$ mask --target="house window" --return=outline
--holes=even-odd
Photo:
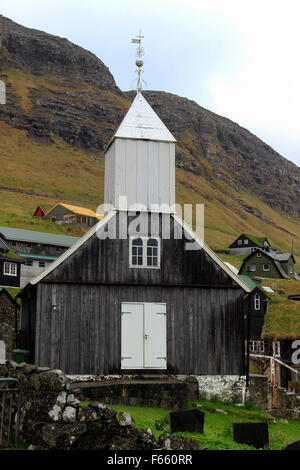
[[[238,245],[242,245],[242,240],[238,240]]]
[[[131,262],[132,266],[142,266],[143,264],[143,240],[140,238],[136,238],[132,240],[132,244],[131,251],[132,255]]]
[[[250,253],[252,253],[256,251],[258,249],[255,247],[251,247],[250,249]]]
[[[147,266],[153,266],[157,267],[158,265],[158,240],[156,239],[152,239],[152,238],[147,241]]]
[[[248,265],[247,270],[248,271],[255,272],[256,270],[256,265]]]
[[[259,251],[256,255],[256,257],[261,257],[261,253]]]
[[[273,356],[276,357],[280,357],[280,341],[273,341],[272,345],[273,351]]]
[[[249,346],[250,353],[259,354],[265,353],[264,352],[264,341],[257,341],[251,340]]]
[[[245,245],[249,244],[248,243],[248,239],[245,239],[244,242]]]
[[[270,265],[268,264],[263,264],[263,271],[269,271],[270,269]]]
[[[289,273],[292,274],[293,274],[293,266],[291,265],[289,265]]]
[[[11,245],[15,247],[17,244],[17,242],[15,241],[11,241]]]
[[[33,261],[31,260],[26,260],[25,263],[26,266],[33,266]]]
[[[160,239],[158,238],[139,237],[135,238],[132,237],[130,240],[130,258],[129,263],[130,267],[153,268],[160,268]]]
[[[43,261],[39,261],[39,266],[40,268],[44,268],[46,265],[47,264]]]
[[[13,276],[17,276],[17,265],[18,264],[14,263],[5,262],[4,265],[4,274],[6,275]]]
[[[255,294],[254,299],[254,309],[256,310],[260,310],[261,306],[260,301],[260,296],[259,294]]]

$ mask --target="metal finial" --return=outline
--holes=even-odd
[[[141,41],[145,37],[141,35],[141,30],[139,34],[136,38],[135,38],[130,41],[133,43],[139,44],[138,45],[136,53],[137,58],[135,63],[138,68],[136,71],[138,75],[137,84],[137,93],[141,92],[142,86],[141,72],[142,74],[143,72],[142,67],[144,63],[142,59],[142,57],[144,54],[144,50],[142,46],[141,45]]]

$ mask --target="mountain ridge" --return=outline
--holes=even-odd
[[[65,39],[21,26],[0,15],[0,79],[7,83],[7,104],[0,107],[0,155],[7,172],[0,177],[0,186],[30,190],[78,200],[90,200],[92,208],[103,201],[104,153],[106,146],[121,122],[131,103],[136,92],[120,90],[107,66],[93,54]],[[275,244],[280,245],[280,232],[291,234],[300,253],[300,168],[280,155],[264,142],[239,125],[200,106],[194,101],[165,92],[146,90],[143,95],[178,141],[176,148],[176,196],[179,203],[190,202],[206,204],[207,226],[215,247],[223,248],[229,240],[227,233],[237,234],[241,231],[254,231],[256,235],[272,233]],[[21,211],[15,200],[1,208],[19,216]],[[32,198],[32,204],[26,200],[26,211],[30,214],[32,205],[38,199]],[[281,242],[283,249],[291,240]],[[223,241],[217,233],[224,233]]]

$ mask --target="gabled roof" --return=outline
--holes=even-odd
[[[90,209],[78,206],[75,206],[63,203],[58,203],[50,210],[48,212],[45,216],[49,215],[57,206],[61,206],[74,213],[85,216],[96,218],[100,221],[103,217],[103,215],[98,214]]]
[[[280,263],[283,262],[288,261],[291,256],[295,264],[295,260],[292,253],[278,253],[268,252],[259,248],[244,258],[244,259],[239,271],[241,273],[242,270],[247,261],[253,257],[255,257],[258,252],[260,252],[274,261],[274,264],[279,272],[283,278],[288,279],[289,279],[289,277],[285,272],[282,267]]]
[[[42,214],[42,218],[45,214],[45,211],[42,209],[40,205],[38,205],[33,215],[33,216],[37,216],[38,213],[41,213]]]
[[[108,148],[112,142],[116,138],[141,139],[170,142],[176,142],[176,140],[140,92],[136,96],[132,104],[116,132],[110,142]]]
[[[265,253],[270,257],[277,261],[282,262],[288,261],[292,256],[292,258],[294,263],[295,263],[295,259],[292,253],[291,252],[287,253],[279,253],[267,252],[263,252]]]
[[[45,244],[68,247],[78,240],[78,237],[75,237],[50,233],[33,231],[34,230],[26,230],[7,227],[0,226],[0,232],[6,240],[23,241],[28,242]]]
[[[233,246],[237,241],[238,240],[243,236],[247,238],[255,244],[260,247],[264,246],[264,242],[267,241],[268,243],[268,245],[270,245],[266,237],[259,237],[249,234],[242,233],[239,237],[235,239],[235,240],[229,247],[229,248]]]
[[[28,284],[34,285],[41,281],[44,278],[76,251],[86,242],[99,230],[103,228],[107,223],[117,212],[116,210],[112,210],[100,221],[95,225],[84,235],[70,248],[55,261],[48,266],[42,273],[35,278],[30,280]],[[170,214],[175,220],[185,231],[208,255],[214,261],[246,292],[250,292],[251,288],[222,261],[193,231],[189,226],[185,224],[181,218],[174,214]]]
[[[0,286],[0,296],[2,295],[6,295],[12,302],[20,308],[20,307],[19,303],[15,299],[11,293],[13,291],[17,291],[16,294],[21,290],[18,287],[17,289],[13,288],[7,288]]]

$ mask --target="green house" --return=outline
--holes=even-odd
[[[279,253],[267,252],[258,248],[255,252],[251,253],[245,258],[239,271],[239,274],[255,277],[271,278],[294,279],[298,279],[298,276],[294,268],[295,260],[292,253]]]

